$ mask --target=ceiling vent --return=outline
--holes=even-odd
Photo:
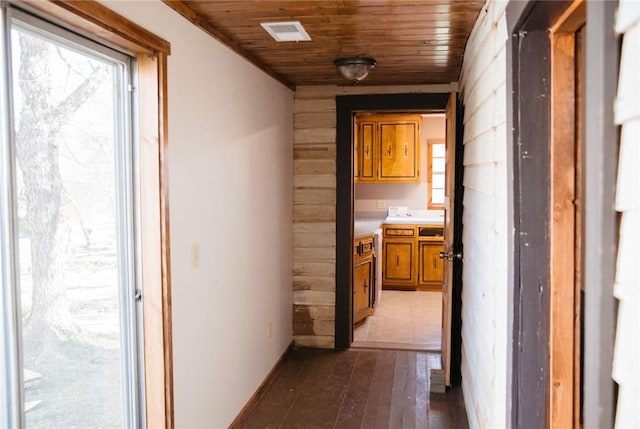
[[[293,21],[291,22],[283,22],[261,23],[261,26],[278,42],[289,42],[308,41],[312,40],[299,21]]]

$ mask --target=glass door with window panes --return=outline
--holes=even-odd
[[[3,386],[0,426],[36,428],[95,428],[144,426],[141,387],[139,309],[136,293],[139,275],[136,260],[137,248],[135,146],[132,141],[131,58],[3,4],[2,29],[1,155],[0,228],[2,274],[2,369]]]

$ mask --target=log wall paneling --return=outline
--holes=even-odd
[[[296,92],[294,112],[294,179],[293,202],[294,259],[293,286],[293,328],[294,340],[297,345],[330,348],[334,348],[335,300],[335,242],[336,196],[335,187],[336,161],[335,126],[336,122],[335,107],[335,96],[338,91],[337,87],[322,87],[319,91],[315,88]]]

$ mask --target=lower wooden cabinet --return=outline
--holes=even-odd
[[[426,227],[418,225],[396,225],[388,224],[383,227],[383,253],[382,260],[383,274],[382,287],[387,289],[422,290],[441,290],[443,277],[443,264],[438,255],[442,249],[441,227],[437,226]],[[430,235],[434,229],[440,232],[440,236],[422,236],[420,232],[429,230]]]
[[[443,280],[443,260],[439,257],[439,253],[443,250],[443,245],[441,240],[435,241],[419,241],[418,247],[419,249],[419,266],[418,281],[419,285],[441,287]]]
[[[373,310],[374,285],[375,281],[375,256],[373,248],[373,235],[359,238],[354,241],[353,288],[353,314],[354,324],[360,323],[368,316],[372,314]]]
[[[397,238],[384,241],[383,245],[385,257],[383,268],[383,284],[406,285],[410,286],[416,284],[415,253],[416,253],[414,239],[400,239]]]

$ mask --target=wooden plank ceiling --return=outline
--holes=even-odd
[[[458,82],[465,44],[485,1],[433,0],[344,0],[336,1],[314,0],[229,0],[195,1],[163,0],[192,22],[291,88],[301,85],[352,84],[338,73],[333,60],[343,57],[372,57],[378,64],[359,85],[413,85]],[[261,27],[260,22],[300,21],[312,40],[301,42],[277,42]]]

